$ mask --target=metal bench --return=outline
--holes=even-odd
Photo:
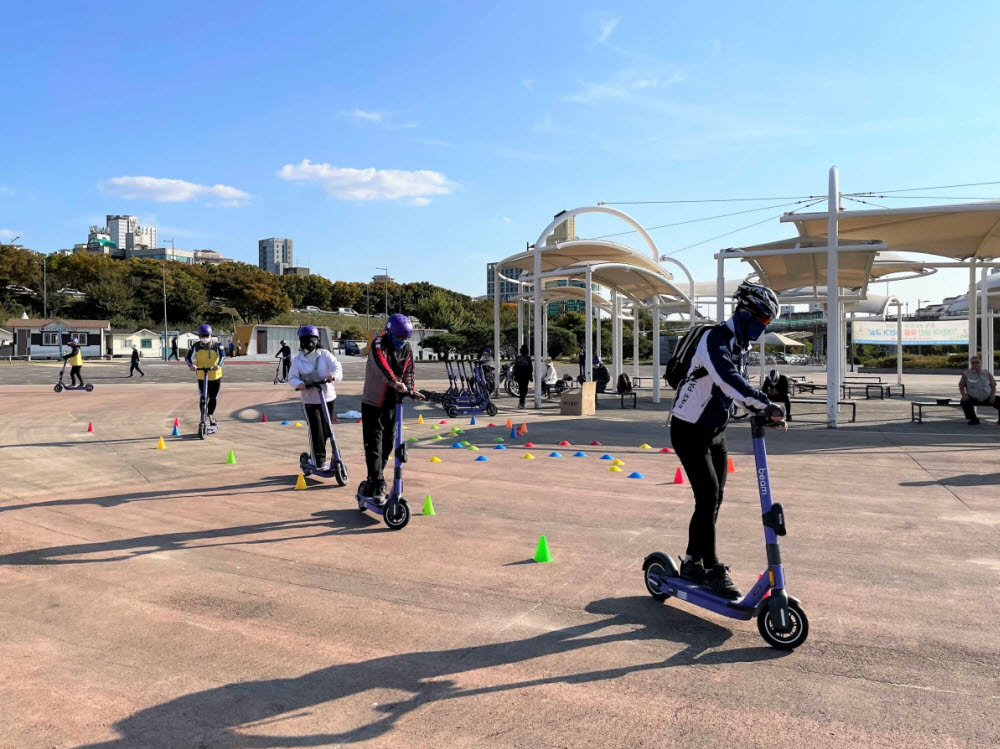
[[[847,398],[852,398],[854,389],[864,388],[866,399],[871,398],[871,392],[874,388],[878,393],[879,399],[884,399],[886,392],[886,386],[879,383],[846,382],[841,385],[841,396]]]
[[[936,407],[949,408],[957,408],[961,409],[961,405],[960,401],[949,398],[940,398],[933,401],[911,401],[911,422],[923,423],[923,409]],[[995,408],[987,404],[976,404],[976,408]]]
[[[874,382],[881,383],[883,378],[879,375],[861,374],[845,374],[845,380],[849,380],[857,382]]]
[[[827,401],[825,399],[813,398],[790,398],[790,403],[793,404],[799,403],[816,404],[821,404],[826,405]],[[838,400],[838,406],[849,406],[851,410],[851,415],[850,422],[856,422],[856,402],[849,400]]]
[[[595,408],[598,407],[602,396],[619,397],[622,409],[625,409],[625,397],[632,397],[632,407],[637,408],[637,393],[633,390],[625,393],[618,393],[615,391],[606,391],[603,393],[597,393],[595,399]]]

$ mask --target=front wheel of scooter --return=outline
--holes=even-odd
[[[486,409],[487,414],[491,417],[497,416],[498,410],[496,405],[491,403]]]
[[[386,506],[383,516],[385,524],[392,530],[400,530],[408,524],[410,517],[410,512],[406,500],[399,498],[395,502],[391,502]]]
[[[54,392],[59,393],[63,390],[63,385],[60,383],[54,386]]]
[[[85,386],[85,390],[88,392],[92,392],[94,389],[94,385],[89,383]]]
[[[207,438],[207,425],[204,423],[199,423],[199,438],[203,440]]]
[[[453,405],[449,405],[446,409],[446,412],[449,418],[456,418],[458,415],[458,411],[457,407]]]
[[[808,618],[799,605],[793,601],[789,601],[788,610],[791,621],[791,628],[788,632],[780,633],[775,630],[771,620],[770,611],[768,606],[763,607],[757,618],[759,632],[765,641],[774,648],[781,650],[793,650],[806,640],[809,630]]]
[[[659,581],[655,578],[664,578],[672,576],[676,567],[671,559],[661,552],[655,552],[646,558],[643,565],[644,581],[647,590],[653,598],[661,602],[667,599],[670,595],[661,591]]]
[[[334,476],[338,486],[344,487],[348,481],[348,471],[346,465],[342,462],[336,461],[334,465]]]

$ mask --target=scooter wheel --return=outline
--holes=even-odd
[[[198,429],[199,438],[203,440],[207,438],[207,425],[202,423],[203,424],[199,424],[199,431]]]
[[[407,525],[410,519],[410,513],[407,502],[404,499],[400,498],[386,506],[383,516],[385,524],[392,530],[397,530],[401,529]]]
[[[670,576],[672,566],[671,561],[663,553],[657,552],[649,555],[646,559],[643,567],[644,577],[644,582],[647,590],[653,598],[661,602],[666,600],[671,595],[660,590],[659,581],[650,576],[654,576],[662,578]]]
[[[456,418],[458,415],[458,409],[454,405],[450,405],[446,408],[446,412],[449,418]]]
[[[348,471],[346,465],[341,462],[335,462],[334,475],[338,485],[342,487],[346,485],[348,480]]]
[[[799,605],[793,601],[789,601],[789,616],[791,620],[792,627],[790,631],[782,633],[775,631],[771,618],[769,607],[765,605],[757,616],[758,629],[762,637],[771,647],[781,650],[791,650],[799,646],[806,640],[809,630],[808,618]]]
[[[498,412],[496,405],[491,403],[486,409],[487,414],[491,417],[495,417]]]
[[[94,384],[87,384],[85,388],[86,392],[92,392],[94,388]]]
[[[54,392],[59,393],[63,390],[63,385],[61,384],[56,384],[53,389],[54,389]]]
[[[307,452],[301,452],[300,455],[300,467],[304,467],[306,465],[310,462],[311,458],[310,454]]]

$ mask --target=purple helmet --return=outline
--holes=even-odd
[[[414,328],[408,317],[399,313],[395,313],[388,318],[386,325],[386,330],[391,334],[397,338],[404,339],[408,339],[412,337]]]
[[[72,347],[76,347],[79,345],[78,341],[79,340],[75,338],[71,338],[68,342],[68,345]]]
[[[201,324],[198,328],[198,333],[199,337],[204,336],[212,336],[213,332],[212,327],[208,324]]]
[[[320,337],[320,335],[317,327],[313,325],[303,325],[298,328],[297,335],[299,338],[308,337]]]

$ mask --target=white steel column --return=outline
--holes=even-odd
[[[621,330],[621,298],[619,294],[616,290],[612,290],[611,294],[612,308],[612,320],[611,343],[612,348],[611,357],[611,382],[616,383],[621,370],[621,347],[619,343],[619,334]]]
[[[976,280],[975,276],[976,266],[974,259],[970,261],[970,269],[968,299],[969,341],[969,357],[975,356],[978,348],[977,312],[976,305]]]
[[[603,359],[601,325],[601,310],[600,305],[595,309],[595,342],[594,356]]]
[[[500,359],[500,345],[501,335],[500,310],[501,306],[500,299],[500,275],[498,266],[495,266],[494,271],[494,337],[493,354],[495,366],[495,373],[499,373]]]
[[[896,349],[897,355],[897,384],[902,384],[903,358],[903,343],[902,320],[902,303],[897,300],[896,304],[897,310],[897,345]]]
[[[760,368],[760,373],[761,381],[762,383],[765,376],[766,357],[765,354],[765,346],[764,339],[766,332],[761,334],[759,346]]]
[[[520,348],[524,342],[524,314],[523,302],[519,297],[516,302],[517,308],[517,336],[515,357],[520,352]]]
[[[725,309],[724,311],[725,295],[724,258],[720,255],[717,261],[717,268],[716,291],[717,296],[716,307],[716,323],[721,323],[724,321]],[[691,320],[689,324],[694,325],[694,320]]]
[[[981,271],[981,280],[979,294],[981,305],[981,312],[980,316],[982,328],[981,342],[980,346],[984,365],[991,366],[992,362],[992,350],[987,333],[989,315],[987,285],[987,279],[988,269],[984,267]],[[992,372],[992,367],[986,371]],[[990,358],[986,359],[989,354]]]
[[[840,386],[840,362],[842,355],[840,335],[839,272],[838,244],[839,226],[838,216],[839,204],[839,174],[836,166],[829,169],[828,205],[827,288],[827,331],[827,416],[828,428],[836,428],[838,420],[838,406]]]
[[[542,330],[543,332],[542,343],[542,351],[543,359],[548,357],[548,329],[549,327],[548,304],[543,302],[544,306]]]
[[[584,351],[585,355],[584,364],[584,376],[587,381],[592,381],[593,337],[593,302],[592,279],[592,267],[588,265],[585,272],[586,285],[585,308],[585,340]]]
[[[652,355],[653,359],[652,378],[653,391],[652,402],[656,404],[660,403],[661,397],[660,356],[661,352],[660,331],[660,309],[658,305],[659,297],[657,297],[652,308],[652,324],[651,328],[652,340]]]
[[[639,306],[633,303],[632,311],[633,315],[633,373],[632,377],[633,381],[639,376],[639,327],[640,323],[639,316]],[[655,366],[654,371],[655,374]]]
[[[534,254],[533,274],[534,330],[534,344],[533,348],[534,364],[534,385],[533,389],[534,399],[534,408],[539,409],[541,405],[541,381],[543,372],[542,365],[542,303],[541,299],[542,289],[541,249],[536,247]]]

